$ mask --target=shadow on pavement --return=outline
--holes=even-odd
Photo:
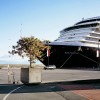
[[[69,81],[57,82],[53,82],[38,84],[25,85],[21,84],[14,84],[16,85],[12,84],[0,84],[0,94],[4,94],[8,93],[21,86],[23,86],[22,88],[15,90],[17,91],[11,92],[14,93],[30,93],[45,92],[53,92],[66,91],[81,90],[87,90],[100,89],[100,79],[92,79],[88,80],[83,80]]]

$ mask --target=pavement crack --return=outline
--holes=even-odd
[[[66,97],[62,92],[54,92],[64,98],[66,100],[71,100],[69,96]]]
[[[63,92],[65,90],[57,86],[50,86],[51,90],[51,91],[55,93],[63,98],[65,99],[63,100],[71,100],[69,96],[65,96]]]

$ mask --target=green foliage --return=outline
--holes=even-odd
[[[51,41],[47,40],[42,41],[46,44],[51,43],[49,42]]]
[[[24,56],[29,57],[30,63],[33,62],[31,61],[39,58],[41,58],[42,54],[43,56],[43,51],[48,47],[46,46],[45,46],[43,42],[42,42],[38,39],[32,36],[30,37],[24,37],[20,39],[17,41],[17,45],[16,46],[12,46],[13,50],[10,52],[8,53],[15,55],[13,54],[18,54],[19,56],[26,57]]]

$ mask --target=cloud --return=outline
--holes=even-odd
[[[28,58],[26,57],[23,58],[17,55],[12,55],[4,51],[0,51],[0,64],[29,64]],[[36,64],[42,64],[40,61],[36,60]]]
[[[9,63],[29,63],[28,60],[28,58],[24,57],[26,58],[23,58],[17,55],[10,55],[9,53],[2,51],[0,51],[0,64],[4,63],[2,64]]]

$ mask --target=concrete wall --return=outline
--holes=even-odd
[[[39,68],[21,68],[21,82],[24,83],[41,83],[42,79],[42,75],[40,74],[42,74],[42,70]]]

